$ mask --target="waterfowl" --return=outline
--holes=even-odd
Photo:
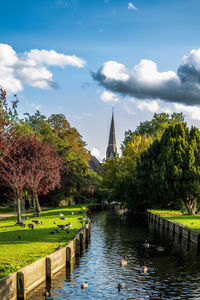
[[[126,266],[127,264],[127,257],[125,255],[123,260],[122,258],[120,261],[120,265],[122,266]]]
[[[49,292],[46,290],[47,291],[43,292],[43,296],[48,297],[49,296]]]
[[[28,227],[33,230],[34,228],[34,224],[30,223],[29,225],[28,223]]]
[[[56,233],[59,233],[59,230],[57,228],[53,228]]]
[[[147,241],[146,239],[143,245],[144,247],[144,248],[148,249],[150,246],[150,245]]]
[[[74,215],[74,213],[75,212],[71,211],[71,215]]]
[[[120,292],[121,289],[125,288],[126,284],[124,283],[118,283],[117,288],[118,288],[118,292]]]
[[[149,268],[145,265],[140,268],[145,272],[143,273],[147,273],[148,269]]]
[[[165,248],[163,247],[158,246],[157,248],[156,246],[156,251],[159,252],[164,252],[165,250]]]
[[[41,224],[42,226],[42,221],[36,220],[31,221],[37,225]]]
[[[86,282],[81,284],[81,289],[85,289],[88,288],[88,283]]]
[[[64,217],[64,214],[60,213],[59,212],[59,217]]]
[[[57,227],[58,227],[62,230],[67,227],[65,226],[67,225],[64,225],[60,224],[62,225],[57,225]]]

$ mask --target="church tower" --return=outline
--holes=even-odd
[[[109,159],[115,156],[116,156],[117,152],[116,141],[115,133],[114,118],[114,111],[113,109],[112,116],[110,130],[108,145],[106,153],[106,159]]]

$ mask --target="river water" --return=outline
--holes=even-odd
[[[200,260],[196,255],[196,249],[187,249],[187,245],[177,238],[167,236],[169,233],[160,232],[148,224],[145,219],[132,216],[121,215],[113,212],[100,212],[93,215],[92,222],[91,242],[80,258],[76,260],[72,266],[72,273],[64,270],[57,275],[53,281],[50,296],[46,297],[42,296],[45,287],[41,286],[29,295],[28,299],[32,300],[55,299],[53,300],[70,299],[74,300],[99,299],[149,299],[149,295],[153,294],[157,295],[162,294],[163,299],[200,299]],[[125,254],[127,257],[127,267],[120,266],[120,259],[123,259]],[[142,245],[146,239],[153,246],[146,250]],[[125,283],[126,287],[118,292],[117,287],[118,283]],[[156,246],[161,246],[165,248],[165,252],[159,253],[156,250]],[[88,289],[81,289],[81,283],[87,281],[88,285]],[[141,267],[145,265],[148,267],[147,274]]]

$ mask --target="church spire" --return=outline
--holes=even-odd
[[[112,158],[112,157],[116,156],[117,152],[116,141],[115,133],[114,118],[114,109],[113,107],[112,116],[110,130],[108,145],[106,153],[106,159]]]

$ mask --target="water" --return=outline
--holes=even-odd
[[[170,236],[171,232],[163,231],[159,233],[158,229],[153,228],[146,223],[144,219],[131,216],[125,216],[109,212],[100,212],[93,216],[91,238],[91,242],[81,258],[75,261],[72,267],[73,272],[63,270],[55,278],[52,284],[51,295],[45,299],[61,300],[62,299],[79,299],[83,300],[88,299],[149,299],[149,295],[162,293],[164,299],[200,299],[200,260],[195,254],[196,248],[187,249],[187,244],[175,237]],[[28,300],[41,300],[46,298],[41,294],[45,290],[45,286],[41,286],[28,296]],[[150,244],[165,247],[166,250],[162,253],[157,253],[154,247],[146,250],[142,245],[145,240],[149,240]],[[128,263],[126,267],[120,267],[120,259],[122,259],[126,254]],[[118,283],[126,283],[126,287],[119,292],[117,288]],[[88,282],[88,289],[82,290],[80,284],[86,281]],[[146,274],[141,267],[144,265],[149,268]]]

